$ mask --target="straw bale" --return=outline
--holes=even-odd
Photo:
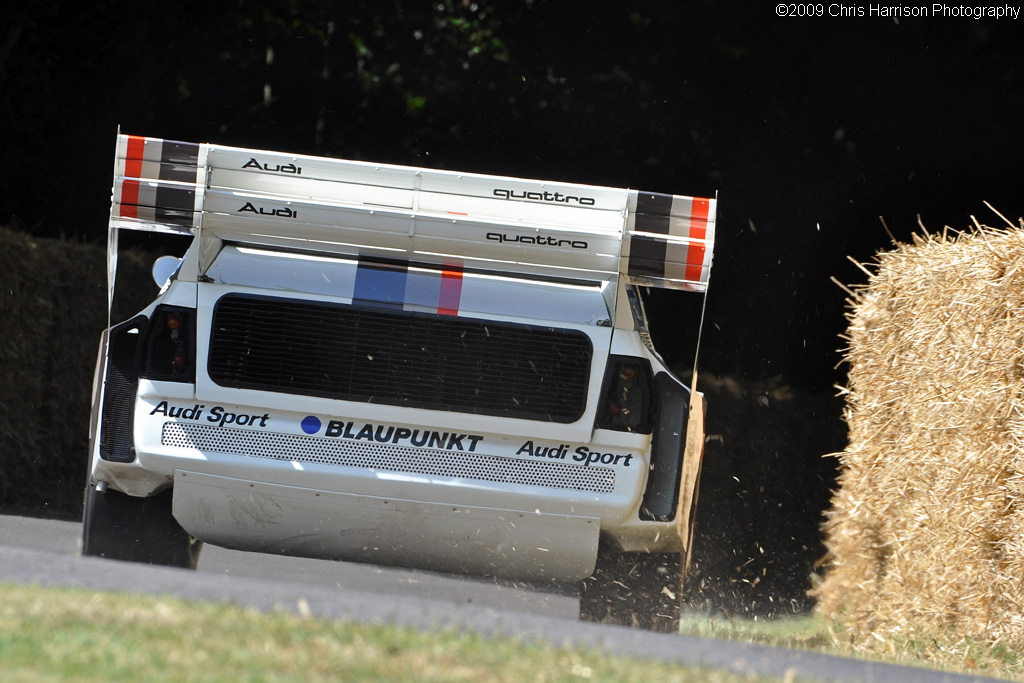
[[[926,235],[880,255],[868,282],[851,299],[846,357],[849,371],[846,413],[850,443],[839,456],[842,468],[825,529],[830,568],[815,593],[821,610],[836,619],[852,643],[867,648],[891,647],[893,642],[999,644],[1024,647],[1024,428],[1024,221],[1020,229],[996,230],[979,225],[963,234]]]
[[[0,347],[0,509],[51,514],[77,514],[80,509],[85,478],[91,385],[99,337],[106,320],[105,251],[102,247],[55,239],[39,239],[0,226],[0,317],[3,321],[4,342]],[[138,251],[123,255],[119,273],[128,295],[119,301],[115,319],[140,309],[157,291],[148,273],[150,260]]]

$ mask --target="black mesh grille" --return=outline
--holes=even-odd
[[[147,319],[141,316],[112,328],[109,339],[100,441],[100,454],[103,459],[115,462],[132,462],[135,457],[132,429],[135,397],[138,381],[136,356],[140,338],[144,332]]]
[[[476,321],[453,317],[262,297],[227,295],[215,307],[208,370],[213,381],[222,386],[424,408],[567,423],[579,420],[585,409],[592,347],[588,336],[578,331],[517,324]]]

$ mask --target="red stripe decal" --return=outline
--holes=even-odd
[[[448,266],[442,272],[442,279],[437,313],[443,315],[457,315],[459,309],[463,276],[462,270],[456,267]]]
[[[142,172],[142,166],[145,143],[145,138],[137,136],[128,136],[127,149],[126,154],[125,177],[141,178]]]
[[[690,237],[697,239],[706,239],[707,229],[710,199],[693,198],[691,212]],[[686,260],[685,279],[689,281],[700,282],[702,273],[704,259],[706,250],[704,245],[691,243],[688,247]]]
[[[140,184],[139,180],[125,179],[122,184],[121,195],[120,216],[128,218],[138,218],[138,207]]]

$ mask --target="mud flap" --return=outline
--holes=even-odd
[[[684,581],[689,569],[692,556],[692,547],[694,536],[694,526],[704,445],[704,397],[694,390],[691,394],[690,405],[681,475],[680,492],[676,517],[676,527],[683,546],[680,564],[679,589],[679,599],[683,596]]]

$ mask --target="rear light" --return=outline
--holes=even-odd
[[[650,433],[653,408],[653,397],[650,365],[645,359],[625,356],[611,356],[607,367],[602,394],[602,402],[599,408],[596,424],[596,428],[643,433]]]
[[[141,377],[152,380],[195,383],[195,309],[173,306],[158,306],[154,312],[149,325],[142,364]]]

